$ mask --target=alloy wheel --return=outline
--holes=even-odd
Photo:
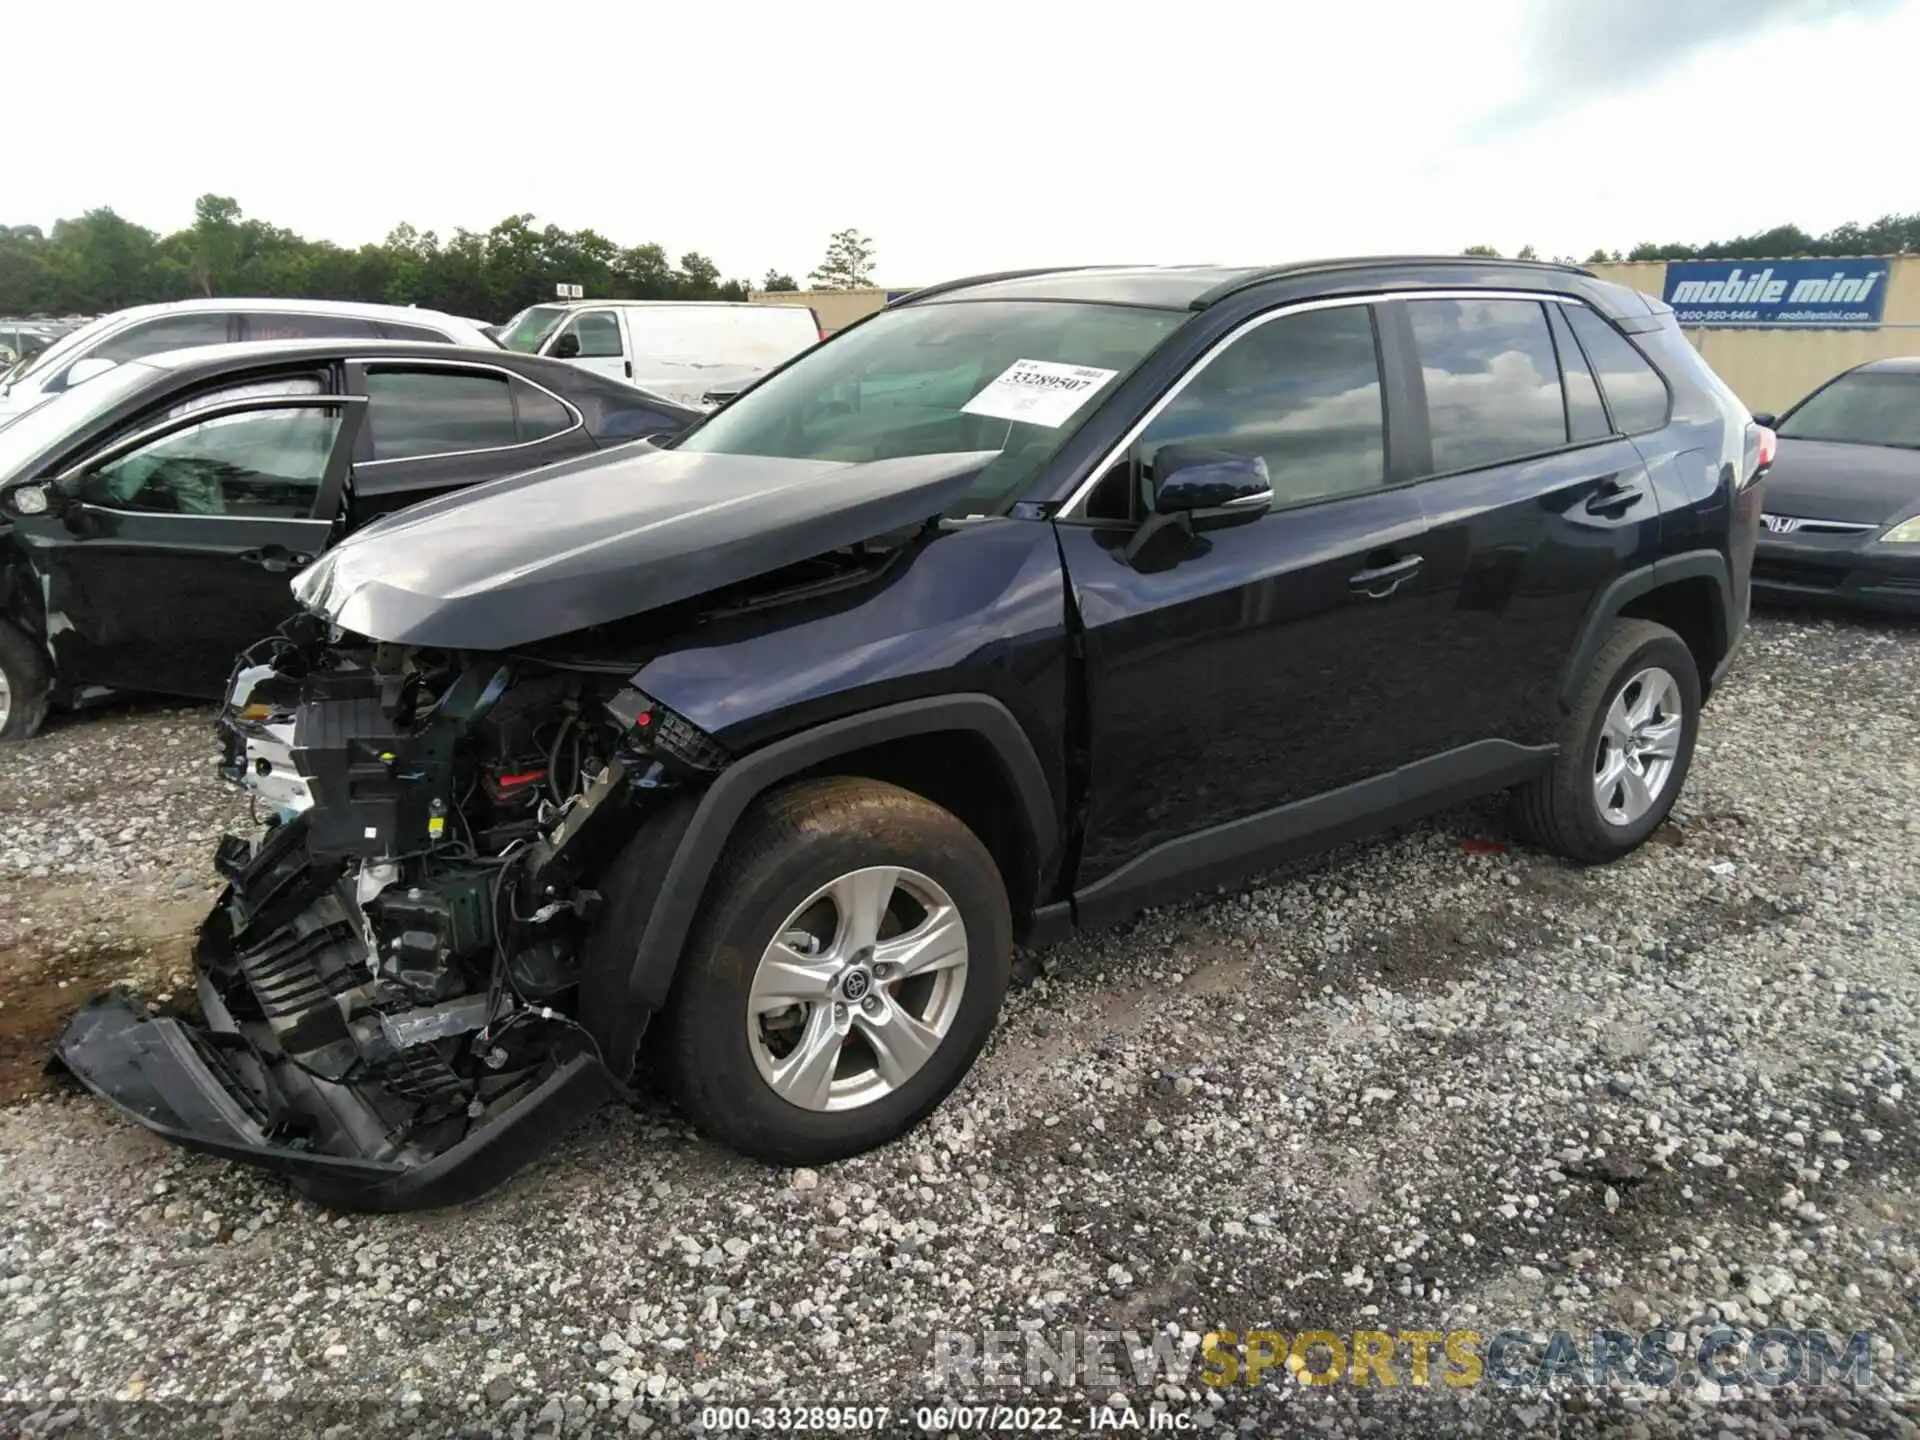
[[[1622,828],[1638,822],[1656,805],[1671,780],[1682,737],[1684,717],[1680,688],[1671,674],[1661,667],[1650,667],[1632,676],[1616,693],[1604,719],[1594,762],[1594,797],[1602,818],[1609,824]]]
[[[801,1109],[838,1112],[872,1104],[907,1084],[936,1052],[954,1024],[964,994],[968,964],[967,933],[958,909],[946,891],[928,877],[908,869],[881,866],[852,871],[822,886],[795,908],[761,956],[749,990],[746,1021],[750,1046],[759,1074],[778,1095]]]
[[[4,732],[11,715],[12,701],[12,693],[10,681],[4,669],[0,669],[0,732]]]

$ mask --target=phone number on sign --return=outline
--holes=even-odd
[[[700,1414],[700,1430],[716,1433],[747,1433],[765,1431],[877,1433],[888,1426],[893,1411],[887,1406],[818,1406],[724,1406],[703,1408]]]

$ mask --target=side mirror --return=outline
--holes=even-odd
[[[1226,512],[1236,515],[1260,515],[1270,509],[1274,494],[1264,457],[1243,455],[1209,447],[1175,444],[1164,445],[1154,456],[1151,465],[1142,468],[1146,507],[1151,515],[1200,515],[1206,512]]]
[[[77,360],[67,369],[64,379],[65,386],[70,388],[107,372],[117,367],[117,361],[101,357],[88,357]]]
[[[59,516],[65,509],[65,496],[58,486],[44,481],[13,486],[0,497],[0,518],[11,516],[29,518],[46,515]]]
[[[554,358],[569,360],[579,357],[580,352],[580,344],[577,334],[569,332],[557,338],[549,354]]]
[[[1778,426],[1778,415],[1773,412],[1754,412],[1752,416],[1753,422],[1767,429],[1776,430]]]
[[[1190,539],[1201,529],[1241,524],[1261,517],[1271,508],[1273,493],[1265,459],[1201,446],[1174,443],[1162,446],[1146,464],[1137,453],[1134,462],[1141,487],[1145,518],[1126,545],[1121,558],[1137,566],[1157,539],[1172,528]]]

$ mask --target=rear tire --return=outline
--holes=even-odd
[[[1587,864],[1613,860],[1634,850],[1667,818],[1690,768],[1701,708],[1701,684],[1692,653],[1675,632],[1646,620],[1616,620],[1604,640],[1558,736],[1559,751],[1549,772],[1515,792],[1515,813],[1522,828],[1542,849]]]
[[[43,652],[18,630],[0,621],[0,743],[22,740],[36,732],[47,713],[51,689],[50,667]]]
[[[979,838],[949,811],[900,788],[866,779],[834,778],[799,783],[762,799],[741,821],[712,879],[667,1007],[662,1069],[669,1091],[700,1128],[751,1158],[787,1165],[821,1164],[880,1146],[920,1123],[962,1079],[990,1034],[1008,984],[1012,946],[1010,907],[998,868]]]

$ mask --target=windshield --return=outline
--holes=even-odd
[[[22,478],[22,470],[56,447],[67,436],[135,390],[153,381],[156,371],[140,362],[127,362],[86,383],[59,394],[0,424],[0,483]]]
[[[1920,448],[1920,374],[1864,372],[1843,377],[1810,396],[1782,420],[1777,433],[1784,438],[1915,448]]]
[[[677,443],[687,451],[850,462],[964,451],[999,451],[999,456],[971,486],[962,513],[993,513],[1017,498],[1034,475],[1124,378],[1187,318],[1184,313],[1110,305],[1035,301],[984,301],[925,304],[883,312],[793,363],[722,409]]]
[[[520,312],[499,329],[495,337],[503,348],[524,353],[536,353],[540,345],[567,314],[565,306],[533,306]]]

